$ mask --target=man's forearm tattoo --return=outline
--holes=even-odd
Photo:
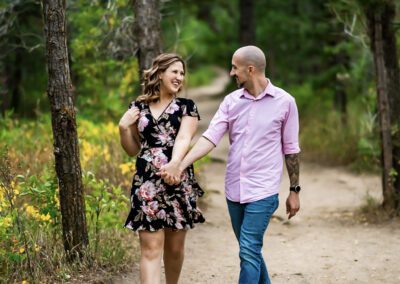
[[[294,186],[299,185],[299,157],[298,159],[299,154],[287,154],[289,155],[285,155],[285,157],[286,165],[290,181],[290,186]]]

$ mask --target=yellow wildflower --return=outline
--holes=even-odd
[[[41,220],[44,221],[49,221],[51,218],[50,214],[48,213],[45,215],[41,214],[40,217]]]
[[[92,130],[92,135],[96,137],[99,136],[99,132],[100,134],[99,129],[98,127],[93,127]]]
[[[58,196],[57,192],[56,194],[55,192],[54,199],[56,203],[58,209],[60,206],[60,202]],[[58,190],[59,192],[59,189]]]
[[[37,217],[39,212],[38,211],[37,209],[30,205],[26,205],[26,208],[25,208],[28,215],[32,216],[33,217]]]
[[[12,221],[11,217],[5,217],[2,221],[2,225],[6,228],[10,227],[12,223]]]
[[[5,188],[0,186],[0,210],[1,212],[1,208],[6,208],[7,206],[5,195]]]
[[[124,163],[119,165],[120,170],[121,168],[121,172],[124,176],[127,173],[131,173],[135,170],[135,166],[133,162],[127,162],[129,163]]]
[[[35,248],[34,248],[36,252],[40,251],[41,247],[39,245],[35,244]]]
[[[105,127],[105,131],[107,136],[116,136],[118,133],[118,128],[114,123],[110,122],[108,122]]]
[[[110,17],[109,16],[108,22],[110,27],[113,27],[115,23],[115,22],[114,18]]]
[[[23,248],[22,246],[19,250],[20,255],[21,254],[25,252],[24,246]]]
[[[110,161],[111,157],[108,147],[106,146],[103,151],[103,155],[106,162],[107,160],[107,162]]]
[[[27,280],[23,280],[21,284],[28,284],[28,281]]]

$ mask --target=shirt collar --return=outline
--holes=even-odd
[[[251,94],[250,95],[246,89],[243,89],[243,91],[240,97],[243,98],[245,98],[253,100],[259,100],[263,98],[267,95],[269,95],[273,97],[275,97],[275,88],[270,79],[267,78],[268,82],[267,86],[259,96],[255,98]]]

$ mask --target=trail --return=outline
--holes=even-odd
[[[353,215],[355,211],[363,202],[367,194],[377,199],[381,199],[380,178],[376,176],[351,174],[340,168],[331,168],[310,164],[302,164],[300,174],[302,188],[301,197],[301,210],[293,219],[287,221],[285,210],[285,202],[288,192],[288,178],[285,172],[280,192],[280,205],[269,226],[264,241],[263,254],[266,260],[272,283],[305,283],[400,283],[400,236],[400,224],[396,221],[379,225],[356,222]],[[180,283],[184,284],[205,283],[237,283],[239,270],[238,246],[231,227],[224,194],[224,183],[225,163],[229,146],[226,135],[216,149],[211,153],[212,163],[207,165],[203,170],[201,185],[208,190],[204,201],[206,222],[198,225],[188,233],[185,260]],[[229,80],[226,73],[219,69],[217,78],[210,86],[188,90],[181,95],[194,99],[198,107],[202,118],[196,140],[207,127],[221,100],[217,95],[221,93]],[[138,264],[135,264],[131,273],[117,278],[112,282],[117,284],[139,283]]]

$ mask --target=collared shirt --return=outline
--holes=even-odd
[[[226,96],[203,136],[217,146],[225,132],[229,131],[230,146],[225,179],[225,191],[227,199],[236,202],[247,203],[259,200],[278,193],[283,171],[283,160],[285,154],[294,154],[300,152],[298,137],[299,128],[297,107],[294,98],[282,89],[275,86],[269,81],[268,85],[260,95],[255,98],[244,89],[239,89]]]

